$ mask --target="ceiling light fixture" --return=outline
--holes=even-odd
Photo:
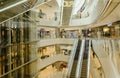
[[[11,4],[11,5],[4,8],[0,9],[0,12],[4,11],[11,8],[15,6],[23,3],[27,1],[28,0],[21,0],[15,3],[16,4]]]

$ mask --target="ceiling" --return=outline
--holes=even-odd
[[[2,23],[10,19],[13,19],[14,17],[18,17],[17,16],[22,14],[26,12],[32,8],[40,5],[43,3],[44,3],[46,2],[43,0],[0,0],[0,23]],[[51,0],[47,0],[45,1],[50,1]]]
[[[44,4],[40,5],[39,4],[43,3],[39,1],[42,1],[40,0],[28,0],[28,1],[16,6],[17,7],[13,7],[5,11],[1,12],[0,13],[1,14],[0,18],[0,22],[4,22],[5,20],[15,16],[18,14],[22,13],[29,9],[34,7],[36,4],[39,5],[40,6],[38,7],[49,11],[48,13],[54,14],[51,12],[57,11],[55,10],[60,10],[57,12],[61,12],[61,14],[59,16],[61,20],[58,20],[62,23],[58,23],[61,25],[59,26],[66,27],[76,27],[74,26],[79,27],[85,27],[85,26],[89,28],[90,27],[94,27],[104,25],[112,22],[119,21],[120,19],[120,10],[119,12],[120,6],[120,0],[94,0],[96,1],[92,0],[82,0],[87,2],[85,6],[84,5],[85,9],[82,13],[77,13],[79,14],[83,14],[88,13],[88,16],[86,17],[82,17],[73,19],[72,17],[74,14],[73,10],[74,12],[75,10],[75,6],[79,4],[74,5],[76,4],[74,3],[78,0],[64,0],[64,2],[57,0],[52,0],[48,2],[47,2]],[[9,6],[11,4],[15,3],[15,0],[5,0],[0,0],[0,3],[3,2],[5,3],[4,4],[3,6],[3,3],[0,5],[0,6],[4,7],[5,6]],[[30,6],[28,7],[24,7],[24,5],[28,5]],[[78,9],[78,7],[76,12],[80,10],[82,8]],[[32,1],[32,6],[29,5]],[[46,8],[46,6],[48,7],[50,8]],[[18,0],[16,0],[16,1],[20,1]],[[83,3],[81,6],[82,7]],[[81,1],[80,3],[82,3]],[[61,6],[60,4],[61,2]],[[10,4],[7,4],[8,3]]]
[[[101,26],[104,25],[115,22],[120,20],[120,13],[119,8],[120,10],[120,0],[115,1],[117,0],[112,0],[108,7],[107,7],[105,11],[101,16],[95,23],[91,24],[93,27]]]

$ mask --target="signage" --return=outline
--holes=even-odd
[[[74,1],[64,1],[64,7],[72,7],[74,3]]]

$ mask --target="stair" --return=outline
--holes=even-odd
[[[82,66],[81,77],[79,78],[87,78],[87,60],[83,60]]]
[[[88,58],[89,44],[89,40],[86,40],[85,45],[83,57],[82,65],[81,70],[81,74],[80,78],[87,78],[87,74],[88,68],[87,70],[88,66],[87,68],[88,64]],[[73,64],[70,76],[69,78],[76,78],[76,74],[77,66],[79,58],[80,48],[81,50],[80,46],[81,48],[81,41],[79,40],[78,44],[75,55]]]
[[[78,44],[75,55],[73,64],[70,76],[70,78],[75,78],[76,73],[76,69],[78,62],[80,50],[81,44],[81,39],[80,41],[79,39]]]
[[[79,61],[74,61],[74,63],[72,69],[71,75],[70,78],[75,78],[76,69],[77,63]]]

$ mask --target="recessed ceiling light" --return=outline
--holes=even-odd
[[[0,2],[0,4],[5,4],[2,2]]]

